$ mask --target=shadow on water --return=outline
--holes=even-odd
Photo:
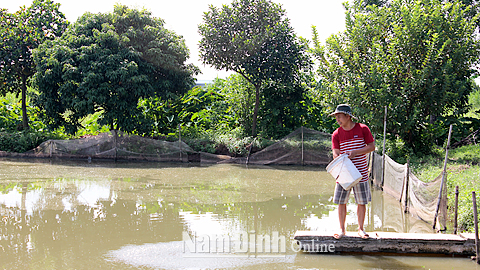
[[[360,266],[365,268],[382,269],[403,269],[407,270],[412,269],[425,269],[425,267],[420,266],[416,266],[408,264],[402,261],[402,258],[399,259],[397,258],[382,256],[354,256],[360,261],[359,264]]]

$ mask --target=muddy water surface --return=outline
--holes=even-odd
[[[290,239],[297,230],[337,231],[337,207],[332,202],[334,182],[323,168],[307,167],[249,167],[234,165],[195,166],[176,164],[87,162],[83,161],[13,160],[1,159],[0,167],[0,269],[476,269],[476,265],[467,258],[446,258],[363,256],[334,255],[328,252],[313,255],[298,252]],[[374,190],[373,201],[367,208],[366,227],[368,231],[431,232],[430,226],[403,214],[397,202],[387,195]],[[349,230],[356,230],[355,204],[352,196],[347,221]]]

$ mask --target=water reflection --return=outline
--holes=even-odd
[[[229,235],[253,231],[257,234],[266,235],[275,232],[289,240],[297,230],[313,230],[334,231],[337,226],[337,207],[332,204],[333,182],[322,168],[302,167],[291,167],[287,170],[273,167],[246,167],[229,165],[201,167],[161,164],[66,163],[50,164],[1,160],[0,165],[0,214],[2,218],[0,229],[0,267],[8,269],[45,268],[52,269],[78,268],[85,269],[127,269],[141,267],[164,269],[205,268],[229,268],[258,269],[291,267],[318,268],[320,263],[325,268],[356,268],[360,265],[365,268],[381,268],[395,265],[397,259],[388,259],[347,256],[311,256],[288,249],[282,258],[184,258],[182,246],[182,233]],[[424,232],[430,230],[428,225],[404,215],[397,202],[375,190],[372,202],[367,211],[367,230],[407,231]],[[347,221],[351,230],[356,228],[356,207],[353,202],[348,205]],[[413,263],[401,268],[416,268],[419,264]],[[468,260],[461,262],[470,265]]]

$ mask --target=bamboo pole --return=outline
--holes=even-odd
[[[246,160],[246,165],[250,164],[249,163],[249,161],[252,149],[254,145],[254,143],[256,139],[256,137],[255,137],[252,142],[249,148],[249,149]]]
[[[477,208],[476,199],[476,195],[474,190],[472,193],[472,197],[474,216],[475,235],[475,242],[476,260],[477,264],[480,264],[479,249],[479,245],[478,226]]]
[[[385,150],[386,142],[386,130],[387,112],[387,106],[385,106],[384,124],[383,141],[382,162],[382,176],[381,187],[383,188],[385,172],[385,156],[386,148]]]
[[[53,152],[53,142],[54,141],[50,140],[50,144],[49,147],[50,145],[49,149],[50,147],[49,151],[50,151],[49,157],[52,158]]]
[[[404,213],[407,213],[408,211],[408,201],[409,183],[410,165],[410,160],[407,160],[407,166],[406,171],[407,169],[406,175],[405,192],[405,196],[404,201],[405,199],[404,208]]]
[[[371,152],[370,158],[371,164],[369,165],[371,169],[370,169],[369,173],[369,177],[371,180],[372,185],[375,184],[374,178],[375,174],[374,175],[375,170],[374,166],[375,162],[374,163],[375,158],[374,153],[375,155],[375,150]],[[374,142],[376,139],[376,133],[374,136]]]
[[[443,168],[441,184],[439,192],[438,200],[436,209],[435,216],[433,222],[433,229],[435,229],[437,219],[441,201],[443,193],[443,188],[445,183],[446,177],[446,170],[448,158],[448,151],[450,143],[451,136],[452,130],[453,125],[450,125],[448,138],[445,153],[444,168]]]
[[[117,135],[118,137],[117,130],[115,129],[113,130],[114,136],[114,161],[117,162]]]
[[[301,156],[302,166],[304,166],[304,128],[305,127],[301,126]]]
[[[459,188],[460,187],[456,186],[455,191],[455,207],[454,212],[455,210],[454,217],[454,234],[458,234],[457,233],[458,222],[457,224],[458,217],[458,204]]]
[[[178,125],[179,141],[178,140],[180,152],[180,162],[183,162],[182,148],[181,139],[181,126],[179,123]]]

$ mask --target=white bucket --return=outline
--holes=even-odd
[[[326,168],[327,172],[331,174],[342,187],[346,190],[351,188],[359,182],[362,178],[361,174],[353,163],[348,157],[348,154],[342,154],[332,161]]]

